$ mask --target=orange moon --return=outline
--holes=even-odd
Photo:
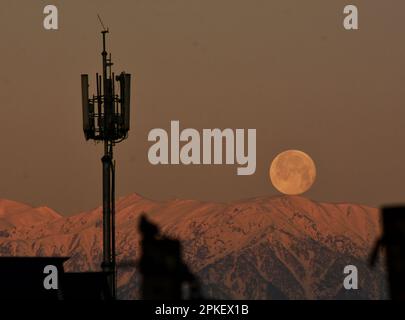
[[[315,181],[316,177],[316,169],[315,164],[311,157],[302,151],[294,150],[289,150],[281,153],[275,157],[270,166],[269,175],[272,183],[275,188],[282,193],[288,195],[297,195],[302,194],[309,190]]]

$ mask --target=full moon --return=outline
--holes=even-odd
[[[309,155],[301,151],[295,150],[289,150],[281,153],[275,157],[271,164],[269,172],[270,178],[273,185],[277,190],[284,194],[291,195],[297,195],[302,194],[309,190],[315,181],[316,175],[316,168],[314,162]]]

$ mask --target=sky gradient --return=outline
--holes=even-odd
[[[102,146],[85,141],[82,131],[80,73],[88,73],[94,86],[94,74],[101,71],[101,38],[97,12],[101,15],[111,31],[108,42],[117,72],[124,70],[133,75],[132,120],[129,139],[116,147],[117,173],[117,196],[135,193],[154,199],[183,198],[221,201],[277,194],[268,177],[269,162],[279,153],[288,149],[299,149],[310,155],[317,165],[317,180],[306,196],[319,201],[360,203],[375,206],[405,200],[405,168],[405,25],[403,1],[349,1],[359,6],[360,31],[350,32],[342,29],[343,9],[347,1],[308,0],[304,1],[239,0],[205,1],[190,0],[50,1],[59,8],[60,30],[44,31],[42,10],[49,1],[3,0],[0,23],[2,69],[0,73],[0,143],[2,151],[0,165],[0,197],[28,203],[35,206],[47,205],[66,215],[88,210],[101,204],[101,166]],[[155,128],[170,129],[170,120],[179,120],[181,128],[257,128],[257,170],[253,176],[236,176],[236,166],[152,166],[146,157],[151,143],[147,141],[148,132]]]

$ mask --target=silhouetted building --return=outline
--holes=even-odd
[[[104,272],[65,273],[63,265],[69,258],[65,257],[0,257],[0,300],[8,299],[33,300],[82,300],[86,299],[95,300],[107,300],[112,299],[110,289],[108,285],[107,276]],[[54,266],[57,270],[57,289],[45,289],[44,280],[50,274],[44,272],[47,266]]]
[[[114,298],[111,295],[111,291],[109,287],[108,280],[108,276],[103,272],[69,272],[64,274],[63,279],[62,287],[63,297],[64,300],[110,300]]]
[[[0,299],[34,299],[57,300],[62,299],[63,295],[60,285],[59,290],[46,290],[44,286],[44,278],[48,275],[43,273],[46,266],[51,265],[56,267],[59,275],[64,274],[63,263],[69,259],[65,257],[0,257]]]
[[[377,243],[371,258],[371,264],[373,265],[378,255],[378,251],[382,245],[385,249],[386,253],[385,255],[390,291],[390,297],[394,300],[405,300],[405,207],[386,207],[382,209],[383,234],[381,238]]]
[[[161,236],[158,227],[154,224],[148,221],[146,217],[142,216],[139,224],[139,228],[143,238],[141,243],[142,249],[142,254],[139,266],[142,275],[141,292],[143,300],[178,300],[186,298],[183,293],[184,285],[188,286],[190,293],[188,298],[193,299],[197,299],[201,298],[199,283],[182,260],[181,255],[181,246],[180,241]]]

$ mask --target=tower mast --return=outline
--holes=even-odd
[[[113,64],[111,58],[111,53],[108,57],[106,46],[106,35],[110,32],[104,26],[99,16],[100,21],[103,26],[102,37],[102,76],[96,74],[97,90],[97,95],[89,99],[88,90],[89,90],[88,75],[83,74],[82,78],[83,128],[86,140],[92,139],[99,142],[103,142],[104,146],[104,154],[102,158],[102,186],[103,208],[103,260],[101,266],[102,270],[106,276],[109,289],[109,298],[116,299],[116,264],[115,241],[115,164],[113,158],[113,146],[127,138],[130,125],[130,97],[131,75],[123,72],[114,79],[114,74],[112,71]],[[115,81],[119,82],[120,90],[120,95],[115,95]],[[93,108],[97,105],[97,109]]]

